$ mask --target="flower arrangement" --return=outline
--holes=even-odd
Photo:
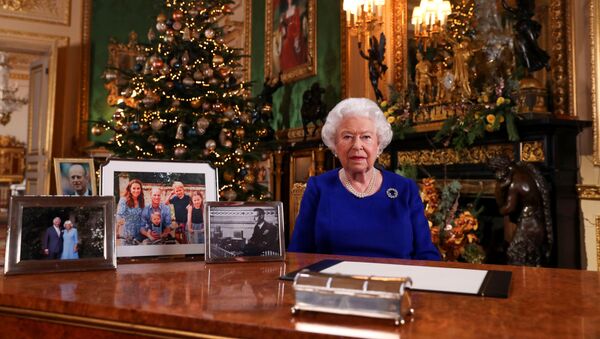
[[[422,179],[421,198],[425,206],[425,214],[428,219],[431,233],[432,241],[438,248],[444,261],[464,261],[472,263],[482,263],[485,258],[485,253],[483,249],[479,244],[479,238],[477,234],[479,227],[477,216],[482,210],[476,211],[472,208],[462,209],[459,208],[459,200],[461,184],[457,181],[453,181],[446,185],[441,190],[437,187],[435,179],[431,178]]]
[[[379,102],[379,105],[388,121],[392,127],[394,138],[403,139],[406,134],[413,131],[412,113],[410,112],[414,111],[414,105],[410,104],[414,102],[414,100],[409,91],[399,92],[391,85],[389,87],[390,99]]]
[[[434,138],[435,141],[442,141],[445,146],[451,145],[457,149],[462,149],[472,144],[478,139],[483,137],[486,132],[491,132],[498,131],[504,123],[506,127],[509,141],[518,141],[519,137],[515,122],[518,117],[516,110],[516,106],[513,101],[506,97],[499,96],[494,103],[487,102],[489,97],[485,94],[479,98],[477,103],[466,105],[465,113],[448,118],[444,123]]]

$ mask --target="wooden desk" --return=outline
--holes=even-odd
[[[172,337],[216,337],[281,338],[326,336],[385,337],[450,337],[454,338],[519,337],[600,337],[600,273],[562,269],[432,263],[397,260],[361,259],[380,262],[505,270],[514,272],[509,299],[502,299],[435,293],[413,292],[413,303],[416,313],[413,322],[396,328],[391,320],[376,319],[305,312],[293,317],[290,312],[294,299],[291,282],[277,280],[280,275],[326,258],[357,260],[361,258],[298,254],[290,253],[286,262],[261,263],[207,264],[200,261],[121,264],[116,271],[103,271],[2,277],[0,281],[0,321],[3,336],[38,335],[42,332],[45,337],[115,337],[130,334],[162,335]]]

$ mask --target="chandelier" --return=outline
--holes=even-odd
[[[447,17],[451,14],[451,5],[449,1],[439,0],[421,0],[420,5],[413,8],[411,23],[414,27],[414,36],[418,38],[427,38],[432,36],[441,32],[446,22]]]
[[[383,8],[385,4],[385,0],[343,0],[343,9],[346,13],[346,24],[352,34],[360,35],[364,32],[370,33],[378,26],[383,23]]]
[[[27,104],[28,100],[24,98],[20,98],[16,97],[17,88],[9,88],[9,77],[10,69],[7,62],[8,57],[6,53],[0,51],[0,124],[5,125],[9,122],[12,113],[21,106]]]

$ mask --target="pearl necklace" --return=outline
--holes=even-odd
[[[364,198],[373,194],[375,185],[375,175],[377,170],[374,167],[372,170],[372,175],[369,182],[367,187],[364,192],[359,192],[353,187],[345,173],[344,169],[340,169],[339,174],[343,184],[346,189],[352,194],[358,198]]]

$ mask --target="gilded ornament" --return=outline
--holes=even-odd
[[[157,131],[161,129],[163,125],[163,122],[159,119],[153,119],[151,122],[151,128],[155,131]]]
[[[213,56],[213,63],[217,65],[223,64],[224,60],[223,56],[216,54],[214,55]]]
[[[155,146],[155,150],[158,154],[162,154],[164,151],[164,145],[161,143],[157,143]]]
[[[91,133],[96,136],[99,136],[103,134],[105,130],[105,129],[102,125],[96,124],[94,125],[93,125],[91,129]]]

